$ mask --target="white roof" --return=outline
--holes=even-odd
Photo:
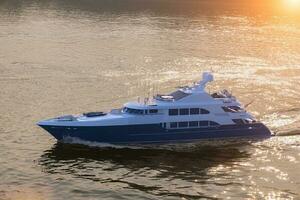
[[[216,105],[224,104],[224,99],[229,101],[233,99],[231,98],[217,99],[213,98],[210,94],[205,91],[205,87],[207,83],[213,81],[213,75],[208,72],[204,72],[202,76],[202,80],[190,87],[182,88],[170,94],[166,95],[158,95],[152,99],[148,101],[148,100],[137,102],[128,102],[123,106],[135,109],[154,109],[171,108],[175,108],[195,106]],[[235,104],[239,104],[237,101]]]

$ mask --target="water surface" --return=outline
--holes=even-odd
[[[142,0],[40,0],[0,0],[0,135],[0,199],[107,199],[225,199],[280,199],[299,199],[300,184],[299,180],[300,142],[299,132],[300,108],[300,18],[296,8],[285,7],[278,1],[248,1]],[[216,81],[208,87],[210,91],[227,88],[245,104],[253,100],[255,101],[247,108],[279,135],[265,141],[252,143],[242,142],[212,146],[196,145],[155,149],[99,148],[98,144],[88,143],[84,145],[60,144],[34,124],[39,120],[60,115],[102,110],[120,107],[124,102],[141,97],[170,91],[179,85],[185,85],[199,80],[201,71],[213,70]]]

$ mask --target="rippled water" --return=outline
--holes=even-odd
[[[248,1],[141,0],[0,0],[0,136],[0,199],[88,199],[198,199],[202,197],[210,199],[300,199],[300,106],[300,18],[298,9],[285,7],[278,1]],[[216,78],[209,90],[228,88],[244,103],[255,101],[247,108],[272,129],[278,135],[265,141],[249,143],[245,141],[212,145],[200,144],[154,148],[137,148],[103,147],[99,144],[84,142],[80,144],[60,144],[34,124],[39,120],[64,114],[81,113],[87,111],[107,110],[113,107],[119,107],[126,101],[158,92],[162,93],[172,90],[175,86],[188,84],[199,79],[200,73],[205,70],[213,70]]]

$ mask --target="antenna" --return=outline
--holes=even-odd
[[[152,97],[155,95],[156,91],[156,83],[154,83],[153,86],[153,90]]]
[[[217,69],[216,71],[212,65],[210,69],[211,73],[217,73],[218,71]]]
[[[150,89],[149,88],[147,99],[149,99],[151,94],[152,88],[151,86]]]
[[[251,101],[245,105],[244,104],[244,108],[246,108],[252,104],[255,100],[253,100]]]

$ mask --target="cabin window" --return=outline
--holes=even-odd
[[[243,119],[232,119],[232,120],[234,123],[239,125],[244,124],[244,123]]]
[[[184,128],[188,127],[192,128],[203,127],[207,127],[211,126],[212,127],[221,125],[219,123],[212,121],[190,121],[188,122],[171,122],[170,124],[170,128]]]
[[[222,107],[222,109],[226,112],[236,113],[237,112],[243,112],[244,111],[241,107],[237,106],[229,106],[225,107]]]
[[[208,125],[208,121],[200,121],[199,124],[200,127],[207,127]]]
[[[209,114],[210,112],[208,110],[204,109],[199,109],[201,110],[201,114]]]
[[[229,106],[229,108],[236,111],[237,112],[243,112],[244,110],[244,109],[238,106]]]
[[[210,121],[210,126],[218,126],[219,124],[219,123],[212,121]]]
[[[170,128],[177,128],[177,122],[171,122],[170,124]]]
[[[156,109],[150,109],[149,112],[150,114],[154,114],[158,113],[158,110]]]
[[[188,122],[179,122],[178,125],[178,127],[188,127]]]
[[[144,112],[144,110],[134,109],[126,107],[123,109],[123,113],[124,112],[132,114],[143,114]]]
[[[190,108],[190,115],[198,115],[200,112],[199,108]]]
[[[184,109],[180,109],[180,115],[189,115],[189,109],[187,108],[182,108]]]
[[[178,109],[169,109],[169,115],[178,115]]]
[[[222,107],[222,109],[226,112],[232,112],[234,111],[229,108],[227,107]]]
[[[198,121],[190,121],[189,123],[189,127],[198,127]]]
[[[248,119],[244,119],[244,121],[243,119],[244,123],[249,124],[250,123],[254,123],[255,121],[256,120]]]
[[[145,114],[148,114],[148,110],[145,110]]]

